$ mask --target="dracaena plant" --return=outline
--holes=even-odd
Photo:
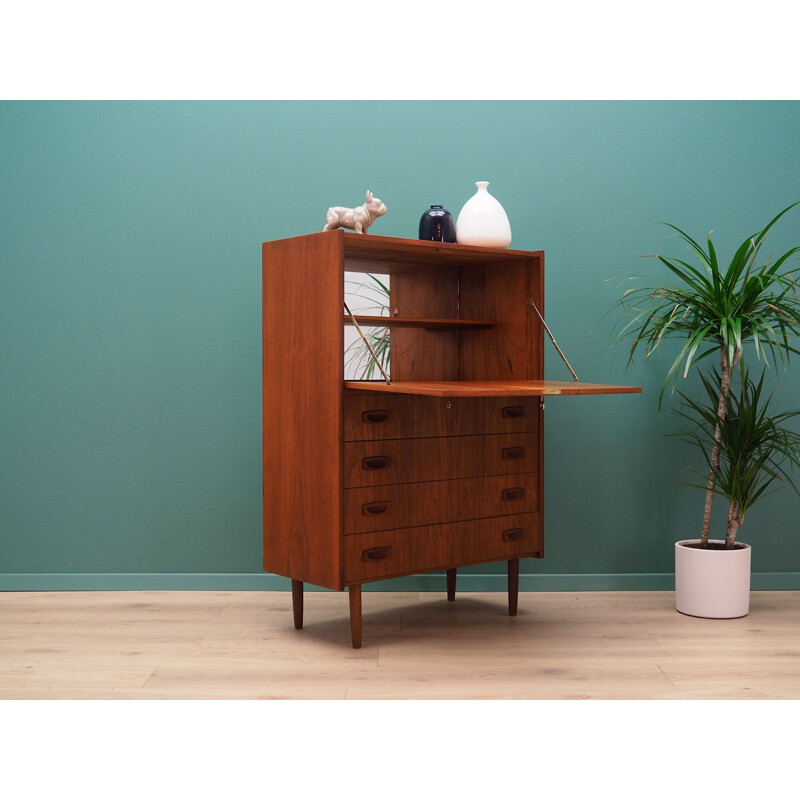
[[[695,264],[679,258],[652,255],[668,269],[667,279],[639,278],[640,284],[624,293],[616,305],[623,309],[628,321],[620,324],[619,336],[624,339],[632,338],[628,364],[641,348],[649,358],[666,338],[678,339],[681,343],[678,354],[668,371],[659,399],[659,410],[668,385],[675,387],[679,375],[686,377],[690,370],[712,355],[719,359],[720,383],[714,411],[721,424],[726,419],[731,373],[741,361],[745,344],[752,343],[756,356],[767,364],[771,361],[785,366],[791,353],[799,353],[791,340],[800,330],[800,306],[794,273],[787,263],[800,247],[793,247],[778,257],[762,258],[761,251],[768,232],[799,201],[782,210],[762,229],[743,241],[728,264],[721,263],[709,233],[704,247],[683,230],[669,223],[665,223],[687,247]],[[701,537],[702,546],[707,546],[720,457],[721,427],[716,424],[709,456],[709,471]]]
[[[351,286],[351,294],[367,301],[367,305],[352,310],[356,313],[371,312],[378,316],[389,315],[389,287],[375,275],[366,273],[367,281],[351,280],[346,282]],[[378,374],[378,368],[363,340],[359,338],[349,345],[345,353],[345,366],[357,380],[370,380]],[[363,333],[384,370],[389,372],[390,348],[390,329],[386,327],[370,327]]]
[[[699,448],[714,478],[714,493],[727,498],[728,508],[725,547],[733,548],[737,533],[746,513],[761,497],[787,485],[798,491],[791,474],[792,467],[800,466],[800,436],[785,423],[800,414],[800,410],[773,413],[770,408],[772,396],[764,393],[764,370],[757,384],[750,377],[747,369],[741,366],[739,387],[729,392],[727,412],[723,419],[713,411],[721,390],[722,376],[714,369],[711,378],[700,374],[706,397],[698,401],[680,392],[681,402],[675,413],[692,423],[692,428],[675,434],[678,438]],[[718,444],[720,454],[719,463],[712,466],[710,454]],[[706,488],[705,484],[687,483],[698,488]],[[699,476],[705,474],[693,469]],[[717,442],[716,431],[720,434]]]

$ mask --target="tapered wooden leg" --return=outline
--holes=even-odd
[[[455,567],[451,569],[447,569],[447,597],[448,601],[455,601],[456,583],[456,579],[457,571]]]
[[[508,599],[509,615],[514,617],[517,613],[519,577],[519,559],[512,559],[508,561]]]
[[[292,598],[294,622],[295,629],[300,630],[303,626],[303,582],[301,581],[292,579]]]
[[[353,585],[349,587],[349,599],[350,617],[352,648],[359,649],[362,643],[362,614],[361,591],[361,585]]]

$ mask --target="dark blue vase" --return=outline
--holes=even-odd
[[[456,230],[454,218],[442,205],[431,205],[430,209],[423,214],[420,220],[419,231],[419,239],[423,240],[456,243]]]

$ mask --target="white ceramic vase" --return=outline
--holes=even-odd
[[[679,612],[696,617],[728,619],[746,616],[749,612],[751,561],[751,549],[749,545],[736,542],[742,546],[731,550],[714,550],[688,546],[696,543],[700,540],[683,540],[675,543],[675,566],[676,608]]]
[[[481,246],[508,247],[511,242],[511,230],[508,218],[502,206],[487,190],[489,182],[480,180],[476,185],[478,189],[475,195],[468,200],[459,213],[456,223],[456,243]]]

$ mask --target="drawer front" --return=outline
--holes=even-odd
[[[523,473],[514,475],[389,485],[385,486],[345,489],[344,494],[344,533],[350,534],[489,517],[533,512],[539,509],[538,494],[539,486],[538,473]]]
[[[537,471],[539,460],[539,439],[537,433],[428,438],[424,439],[400,439],[370,442],[350,442],[344,444],[344,484],[346,488],[512,474]]]
[[[502,433],[529,432],[538,430],[539,397],[504,398],[498,397],[472,398],[443,398],[422,396],[354,393],[344,395],[344,440],[349,441]]]
[[[537,556],[540,551],[540,514],[535,513],[496,518],[352,535],[344,538],[345,583],[357,583],[414,573],[527,556]]]

